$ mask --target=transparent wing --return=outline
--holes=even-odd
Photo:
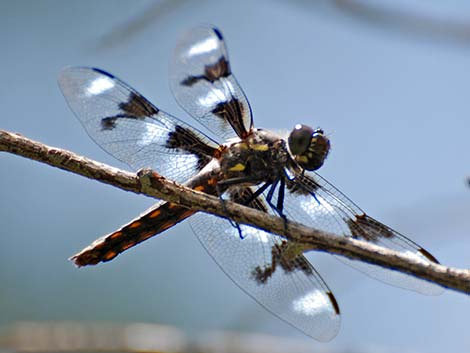
[[[217,146],[214,142],[200,132],[157,108],[136,91],[114,76],[100,69],[81,67],[72,67],[63,69],[59,76],[59,85],[69,105],[91,138],[106,151],[118,159],[128,164],[132,169],[151,168],[169,178],[182,182],[202,168],[211,158]]]
[[[366,241],[413,256],[418,260],[427,263],[431,262],[438,263],[436,259],[427,251],[417,244],[399,233],[367,215],[357,206],[335,187],[316,173],[306,173],[302,175],[292,176],[292,181],[288,183],[288,189],[285,195],[284,208],[287,217],[317,229],[323,230],[333,233]],[[402,273],[366,263],[337,256],[343,262],[359,270],[376,279],[392,285],[429,295],[436,295],[443,292],[443,288],[430,282]]]
[[[226,274],[244,291],[270,312],[313,338],[323,341],[328,341],[335,337],[339,329],[340,323],[340,317],[339,308],[332,293],[321,277],[301,253],[294,258],[285,256],[291,244],[279,237],[252,227],[241,225],[243,240],[236,229],[225,219],[202,213],[198,213],[190,218],[191,227],[204,247]],[[249,205],[268,212],[262,197]],[[251,189],[245,188],[241,193],[252,193]]]
[[[237,136],[243,139],[252,128],[252,114],[248,101],[232,73],[226,49],[222,35],[216,28],[208,27],[197,27],[186,33],[178,42],[170,68],[170,81],[173,93],[180,106],[219,137],[225,140]]]

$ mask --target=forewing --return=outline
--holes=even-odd
[[[191,227],[204,247],[226,274],[244,291],[270,312],[313,338],[323,341],[328,341],[335,337],[339,329],[340,323],[339,309],[333,294],[320,276],[303,255],[299,255],[295,260],[287,260],[277,251],[291,244],[280,237],[249,226],[240,225],[244,239],[240,238],[238,230],[226,219],[202,213],[198,213],[190,218]],[[253,202],[250,206],[270,213],[262,196]],[[241,189],[241,194],[251,193],[251,189]]]
[[[128,164],[132,169],[151,168],[169,178],[182,182],[195,173],[208,163],[217,146],[214,142],[200,132],[157,108],[136,91],[113,75],[99,69],[82,67],[72,67],[63,69],[59,76],[59,85],[69,105],[91,138],[106,151],[118,159]]]
[[[302,175],[292,176],[293,180],[288,185],[285,197],[284,209],[289,219],[293,219],[314,228],[327,231],[336,234],[366,241],[412,256],[416,259],[425,263],[439,263],[432,255],[420,246],[403,235],[367,215],[341,192],[318,174],[306,172]],[[343,262],[359,270],[376,279],[392,285],[429,295],[436,295],[442,293],[443,288],[430,282],[396,271],[359,261],[336,256]]]
[[[252,128],[252,114],[248,101],[232,73],[227,52],[222,35],[216,28],[201,26],[188,31],[178,42],[170,68],[171,74],[170,81],[173,93],[180,106],[220,138],[227,139],[237,135],[241,138],[245,137]]]

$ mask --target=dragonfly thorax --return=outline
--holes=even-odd
[[[286,165],[289,158],[289,153],[287,149],[285,140],[273,133],[262,129],[255,129],[247,138],[230,144],[222,155],[220,160],[221,170],[226,179],[242,178],[248,181],[245,183],[254,185],[263,182],[278,180]]]

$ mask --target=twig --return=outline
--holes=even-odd
[[[425,263],[398,252],[361,241],[310,228],[296,222],[288,222],[287,226],[281,218],[269,215],[263,212],[231,202],[226,202],[223,207],[218,198],[193,190],[170,181],[149,170],[141,170],[137,174],[121,170],[92,160],[62,149],[47,146],[19,135],[0,130],[0,151],[8,152],[51,165],[119,188],[128,191],[176,203],[189,208],[223,216],[229,213],[231,218],[241,224],[248,224],[256,227],[282,236],[289,240],[303,244],[306,250],[317,250],[339,255],[403,272],[457,291],[470,294],[470,270],[452,268],[432,263]]]

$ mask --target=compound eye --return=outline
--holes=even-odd
[[[293,155],[301,155],[305,153],[309,147],[314,131],[311,127],[301,124],[297,124],[289,135],[288,140],[289,149]]]

